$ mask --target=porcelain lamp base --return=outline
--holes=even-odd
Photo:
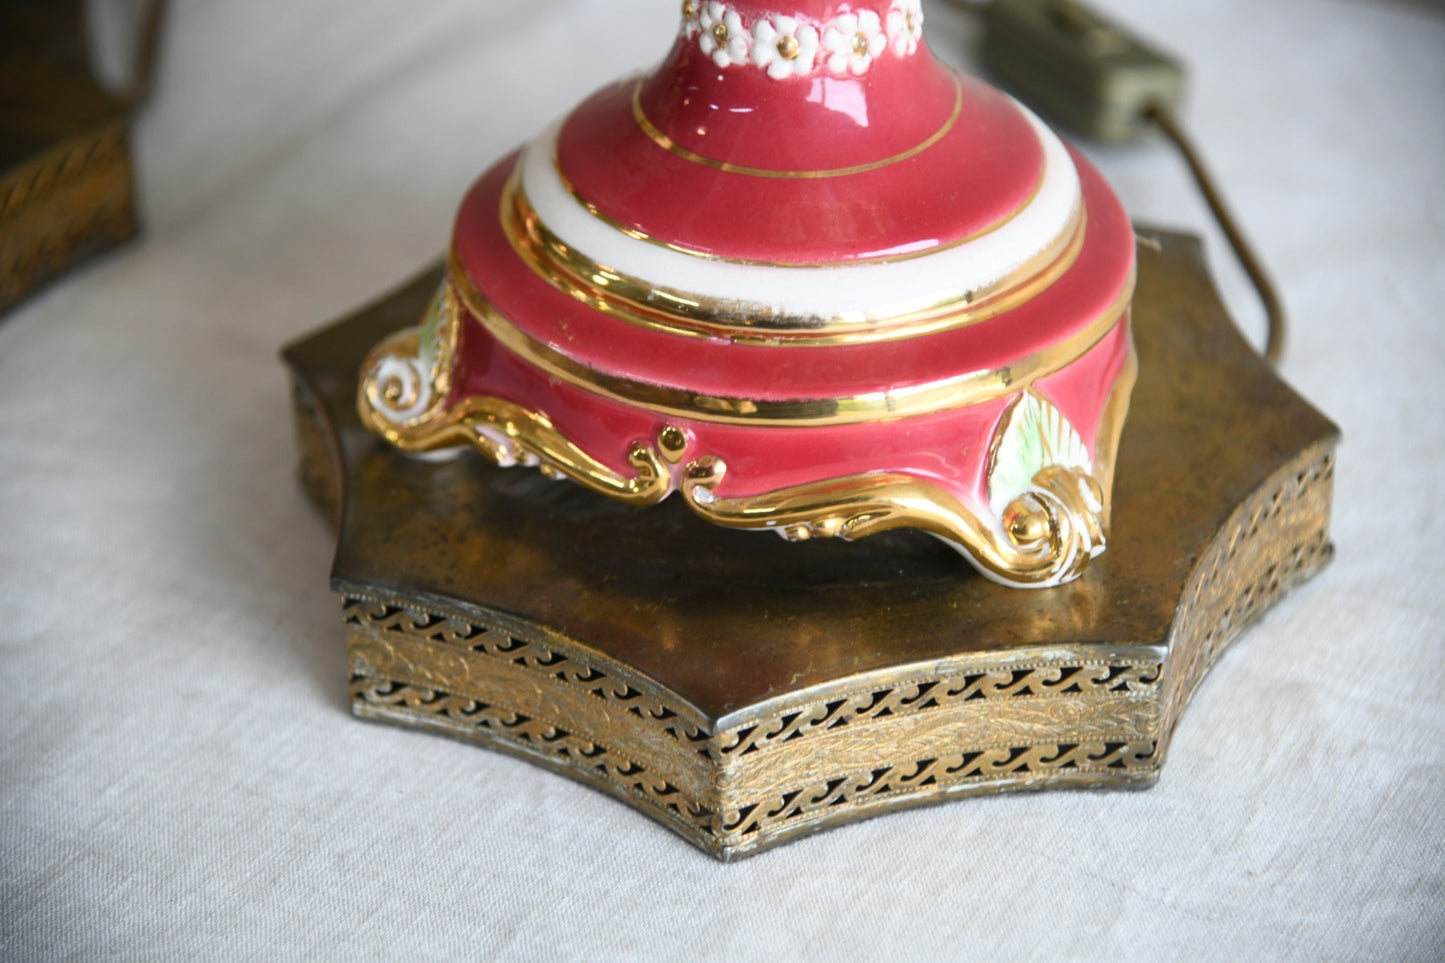
[[[1335,426],[1287,387],[1238,335],[1210,284],[1196,239],[1144,231],[1135,308],[1139,377],[1117,464],[1110,549],[1074,583],[1042,592],[1013,592],[971,572],[954,552],[920,532],[887,532],[853,544],[827,539],[796,546],[706,524],[675,499],[641,510],[532,472],[499,469],[475,455],[438,463],[404,455],[363,430],[354,404],[361,359],[379,338],[415,321],[436,288],[440,267],[357,314],[289,347],[304,487],[339,526],[332,585],[343,601],[355,714],[453,735],[520,755],[611,793],[720,859],[732,859],[838,823],[953,797],[1018,789],[1148,786],[1157,779],[1179,716],[1210,665],[1247,625],[1327,562]]]

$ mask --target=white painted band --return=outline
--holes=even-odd
[[[731,302],[741,312],[760,317],[871,318],[914,304],[931,304],[985,289],[1008,276],[1059,238],[1070,224],[1080,199],[1079,175],[1060,139],[1022,105],[1016,105],[1033,127],[1044,152],[1044,176],[1038,191],[1024,208],[999,227],[963,244],[904,260],[826,268],[762,266],[688,254],[624,234],[587,210],[566,188],[553,161],[562,120],[545,129],[525,151],[522,161],[522,185],[534,210],[551,231],[580,254],[610,269],[704,301]]]

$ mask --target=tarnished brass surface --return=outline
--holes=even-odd
[[[98,86],[88,66],[80,0],[13,0],[0,5],[0,311],[4,311],[36,286],[83,259],[131,237],[137,230],[131,157],[127,135],[127,122],[136,102],[111,95]]]
[[[1194,239],[1158,233],[1158,245],[1141,246],[1135,321],[1140,374],[1118,457],[1110,548],[1073,584],[1022,594],[977,576],[956,553],[919,532],[887,532],[856,544],[824,539],[796,545],[708,525],[674,500],[641,510],[529,472],[498,470],[474,454],[437,464],[401,454],[360,427],[354,401],[362,357],[379,339],[418,318],[442,275],[440,267],[359,314],[290,347],[305,486],[340,524],[332,587],[343,597],[356,714],[441,731],[529,757],[612,793],[724,860],[842,821],[955,796],[1023,788],[1145,786],[1157,778],[1175,722],[1208,666],[1246,625],[1327,561],[1335,427],[1294,393],[1237,335],[1210,285]]]

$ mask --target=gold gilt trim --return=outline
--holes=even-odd
[[[1040,294],[1073,266],[1083,248],[1088,220],[1082,204],[1075,207],[1064,230],[1042,250],[1001,278],[960,295],[950,295],[928,303],[906,302],[868,312],[841,313],[832,317],[766,316],[745,302],[698,296],[618,271],[583,254],[551,230],[532,207],[521,184],[520,173],[515,171],[502,192],[500,224],[514,252],[539,278],[596,311],[645,329],[712,339],[721,337],[739,343],[786,347],[872,343],[916,337],[979,323],[1015,308]]]
[[[572,385],[619,402],[667,416],[727,424],[773,424],[799,427],[889,421],[968,406],[1010,394],[1076,360],[1106,336],[1126,313],[1134,288],[1133,272],[1112,304],[1074,335],[1000,368],[978,370],[926,383],[870,393],[839,397],[772,400],[704,394],[600,372],[527,335],[502,316],[473,284],[453,251],[450,257],[450,276],[461,302],[476,321],[503,346],[537,368]]]
[[[756,496],[728,499],[713,496],[710,488],[721,480],[727,467],[717,458],[704,458],[690,464],[684,480],[684,494],[690,506],[708,521],[734,528],[776,531],[792,542],[818,537],[839,537],[850,540],[899,528],[922,529],[963,549],[978,568],[997,581],[1020,587],[1047,587],[1071,580],[1081,574],[1091,558],[1103,550],[1104,538],[1097,514],[1102,494],[1089,475],[1063,467],[1053,467],[1035,477],[1036,492],[1019,501],[1015,512],[1043,520],[1038,524],[996,526],[983,521],[952,495],[935,485],[905,474],[867,473],[794,487]]]
[[[636,474],[622,475],[593,458],[555,429],[545,414],[499,398],[474,395],[449,408],[446,404],[461,319],[452,286],[443,282],[421,327],[405,329],[375,346],[363,364],[356,406],[363,426],[405,452],[429,452],[470,444],[499,466],[528,465],[552,477],[566,477],[594,491],[631,504],[649,504],[661,500],[673,487],[667,464],[677,459],[679,429],[664,429],[655,447],[635,442],[627,457]]]
[[[610,228],[634,239],[684,255],[726,264],[806,270],[811,269],[890,264],[908,261],[945,252],[993,233],[1011,222],[1034,202],[1042,188],[1047,171],[1047,158],[1033,187],[1023,201],[1006,215],[985,227],[950,241],[905,253],[868,256],[842,260],[801,263],[727,257],[662,240],[636,228],[628,226],[607,214],[580,192],[562,170],[560,160],[554,152],[553,169],[560,183],[576,204]],[[518,184],[515,189],[520,196],[519,206],[523,206],[535,216],[524,190]],[[1062,234],[1068,235],[1070,229],[1066,227]]]
[[[1111,523],[1112,494],[1119,442],[1138,374],[1138,356],[1131,325],[1127,331],[1129,346],[1124,361],[1104,406],[1095,435],[1092,475],[1105,495],[1099,515],[1100,523],[1107,532]]]
[[[358,408],[363,422],[371,430],[399,447],[405,448],[409,433],[424,430],[445,414],[460,331],[460,311],[455,289],[443,280],[429,303],[419,326],[404,329],[384,339],[371,350],[364,362],[358,396]]]
[[[641,104],[641,91],[643,83],[640,79],[634,87],[631,101],[633,117],[638,126],[657,146],[685,160],[723,172],[753,177],[775,179],[816,179],[849,176],[880,169],[915,157],[938,143],[955,127],[962,113],[963,99],[962,83],[956,74],[953,78],[955,89],[954,104],[948,117],[941,126],[921,142],[903,151],[876,161],[836,168],[799,171],[789,171],[747,166],[714,159],[688,149],[675,142],[652,123]]]
[[[553,477],[567,477],[598,493],[633,504],[657,503],[674,489],[674,469],[683,498],[696,513],[712,523],[734,528],[772,530],[795,542],[815,537],[859,538],[895,528],[921,528],[958,546],[986,575],[1009,585],[1043,587],[1074,579],[1104,547],[1108,491],[1088,469],[1041,460],[1028,485],[1007,503],[998,519],[967,505],[936,484],[897,473],[864,473],[738,498],[721,498],[713,492],[728,470],[723,459],[704,453],[683,464],[691,441],[684,429],[666,424],[650,443],[633,441],[627,455],[634,474],[615,472],[558,431],[543,413],[497,397],[471,396],[448,408],[446,396],[463,314],[452,286],[444,282],[420,327],[404,331],[380,343],[365,360],[357,407],[365,427],[405,451],[424,452],[470,444],[498,465],[528,464]],[[1133,347],[1129,344],[1130,363],[1113,386],[1098,428],[1098,450],[1112,458],[1132,385]],[[1110,479],[1113,466],[1101,465],[1100,474]],[[1007,429],[1008,417],[995,428],[995,436]]]
[[[1126,413],[1137,362],[1131,342],[1126,366],[1114,383],[1098,426],[1094,466],[1089,472],[1074,466],[1046,463],[1033,477],[1030,485],[1006,505],[999,519],[986,519],[939,486],[912,476],[893,473],[863,473],[745,497],[719,498],[713,492],[728,470],[723,460],[707,455],[688,463],[682,478],[682,492],[690,508],[709,521],[733,528],[774,531],[793,542],[819,537],[839,537],[850,540],[898,528],[922,529],[963,549],[975,566],[998,582],[1021,587],[1046,587],[1073,580],[1105,547],[1114,453]],[[993,448],[1008,425],[1005,417],[996,430]]]
[[[534,467],[550,477],[566,477],[598,493],[635,505],[651,504],[661,500],[671,489],[671,479],[659,446],[633,443],[627,457],[636,474],[620,474],[592,457],[558,431],[544,414],[496,397],[476,396],[466,399],[431,422],[401,430],[379,425],[375,419],[363,416],[366,426],[403,450],[420,452],[440,450],[468,443],[500,466],[522,465]]]

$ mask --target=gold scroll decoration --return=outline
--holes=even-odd
[[[715,494],[728,469],[722,458],[704,452],[684,462],[691,438],[677,425],[664,425],[652,441],[632,441],[627,457],[634,474],[621,474],[596,459],[559,431],[545,414],[494,396],[471,396],[450,407],[447,403],[460,326],[466,314],[451,283],[443,282],[418,327],[406,329],[378,343],[365,361],[358,396],[358,410],[366,428],[406,452],[440,452],[469,445],[500,466],[526,465],[555,478],[566,477],[598,493],[636,505],[657,503],[677,487],[692,510],[710,522],[727,527],[774,531],[793,542],[821,536],[854,539],[900,527],[924,530],[956,546],[984,575],[1007,585],[1044,588],[1074,579],[1104,547],[1113,454],[1134,376],[1134,354],[1116,381],[1099,426],[1094,465],[1076,432],[1059,411],[1033,389],[1022,391],[1009,405],[994,432],[988,469],[990,504],[977,511],[936,483],[895,472],[863,473],[735,498]]]

